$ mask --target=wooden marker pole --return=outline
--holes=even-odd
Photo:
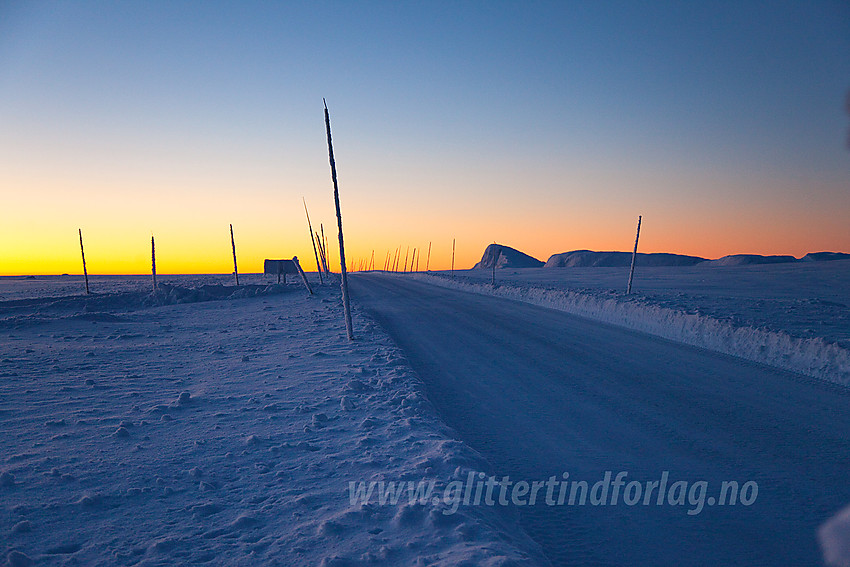
[[[452,252],[451,273],[453,276],[455,261],[455,239],[453,239]]]
[[[426,261],[426,272],[429,272],[431,247],[431,243],[429,240],[429,244],[428,251]]]
[[[403,273],[407,272],[408,261],[410,249],[408,245],[406,252],[404,263],[404,266]]]
[[[640,231],[641,221],[642,216],[639,216],[637,227],[636,239],[632,256],[627,289],[627,294],[631,294],[632,284],[637,252],[638,248],[638,243]]]
[[[230,231],[232,250],[233,262],[234,268],[235,282],[236,286],[239,286],[239,281],[236,252],[234,235],[233,230],[232,224],[230,224]]]
[[[155,244],[154,237],[152,234],[151,241],[151,247],[152,269],[152,283],[153,291],[157,290],[156,268],[155,253]]]
[[[354,340],[353,328],[352,324],[349,299],[347,275],[345,263],[345,257],[342,218],[340,208],[337,175],[333,152],[331,128],[328,109],[325,101],[323,98],[325,120],[329,153],[329,160],[334,188],[334,196],[338,226],[338,235],[340,254],[341,278],[341,285],[345,322],[347,335],[349,340]]]
[[[82,260],[83,271],[84,275],[86,295],[90,294],[89,284],[88,280],[86,264],[84,250],[82,232],[81,234],[81,227],[79,230],[78,228],[80,244]]]
[[[320,264],[319,259],[316,243],[313,237],[313,233],[308,211],[306,205],[306,201],[302,196],[302,200],[304,204],[305,212],[307,219],[309,232],[314,251],[315,259],[316,259],[317,269],[320,281],[320,285],[324,284],[323,283],[322,274],[322,269]]]

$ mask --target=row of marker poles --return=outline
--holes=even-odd
[[[90,289],[84,247],[83,237],[81,228],[78,230],[85,287],[86,294],[91,294]],[[155,292],[158,286],[157,284],[155,238],[153,234],[151,236],[151,262],[152,288]],[[236,285],[239,286],[239,282],[237,262],[235,242],[232,224],[230,224],[230,232],[235,281]]]

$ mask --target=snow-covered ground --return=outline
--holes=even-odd
[[[537,544],[522,530],[512,506],[461,506],[444,501],[380,503],[352,501],[349,482],[433,481],[438,493],[475,472],[499,473],[447,426],[428,398],[427,390],[393,342],[355,303],[356,342],[345,341],[337,284],[314,287],[318,293],[310,298],[298,280],[280,286],[257,274],[241,276],[243,287],[233,287],[231,276],[160,276],[160,291],[152,295],[149,276],[92,276],[92,296],[82,295],[82,277],[0,278],[0,528],[1,553],[10,565],[40,564],[163,565],[198,563],[229,565],[481,565],[548,564]],[[624,295],[627,268],[498,269],[494,288],[489,269],[413,276],[436,284],[530,302],[847,384],[850,376],[850,260],[760,266],[637,268],[633,296]]]
[[[489,467],[479,455],[457,440],[439,418],[402,355],[378,327],[355,308],[356,342],[345,340],[337,285],[318,286],[310,298],[300,283],[267,286],[259,275],[237,290],[224,275],[211,278],[163,277],[160,293],[149,293],[149,278],[92,278],[93,297],[79,295],[80,278],[3,279],[0,311],[0,485],[0,550],[10,565],[165,565],[202,563],[224,565],[487,565],[546,564],[536,545],[521,531],[509,508],[465,508],[449,514],[446,502],[351,503],[348,482],[379,480],[432,480],[439,485]]]
[[[636,267],[632,295],[625,295],[629,268],[549,268],[496,270],[496,287],[491,285],[492,272],[488,270],[467,270],[414,276],[439,285],[526,301],[733,355],[844,384],[850,384],[850,260],[741,266]]]

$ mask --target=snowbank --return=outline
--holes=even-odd
[[[811,339],[796,338],[784,333],[745,327],[738,327],[711,317],[683,312],[638,301],[625,301],[618,297],[603,297],[571,291],[504,285],[493,286],[433,275],[420,274],[413,277],[438,285],[476,293],[512,299],[559,310],[580,316],[628,328],[686,344],[708,349],[844,385],[850,385],[850,351],[835,344],[831,344],[819,338]]]

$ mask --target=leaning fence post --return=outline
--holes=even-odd
[[[637,252],[638,248],[638,243],[640,231],[641,221],[641,217],[639,214],[636,237],[631,263],[628,282],[627,294],[631,294],[632,284]]]
[[[85,282],[85,286],[86,294],[90,294],[85,257],[83,243],[83,239],[81,231],[81,227],[79,230],[78,228],[80,244],[83,270]]]
[[[346,273],[342,218],[340,210],[338,183],[332,144],[331,128],[328,109],[326,103],[323,98],[325,120],[329,153],[329,160],[334,188],[334,196],[339,233],[338,235],[340,252],[341,282],[342,296],[346,329],[349,341],[354,339],[350,308],[350,303],[348,291],[347,272]]]
[[[310,286],[306,277],[306,275],[301,267],[296,255],[292,260],[296,267],[301,277],[304,284],[310,295],[313,295],[313,291]]]

